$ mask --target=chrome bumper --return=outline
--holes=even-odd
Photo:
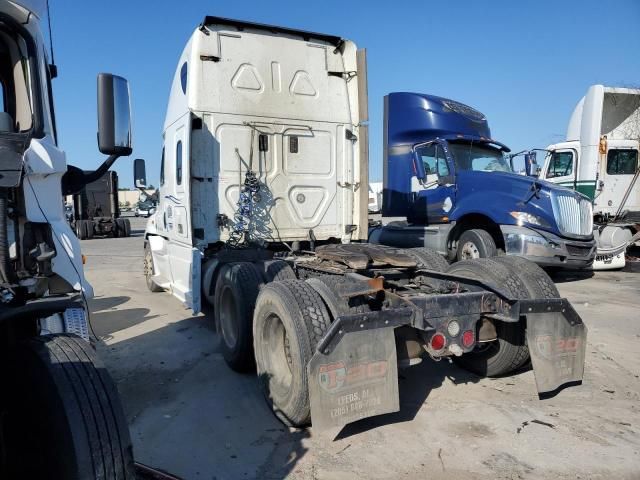
[[[542,266],[552,266],[568,268],[589,268],[594,260],[596,252],[596,239],[586,240],[568,240],[547,232],[538,231],[528,227],[509,225],[500,225],[503,236],[506,254],[522,256]]]

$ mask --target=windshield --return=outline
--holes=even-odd
[[[450,142],[449,147],[451,153],[454,159],[457,170],[488,171],[512,172],[509,164],[504,157],[503,152],[497,148],[482,144]]]

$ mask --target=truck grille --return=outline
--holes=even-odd
[[[554,214],[560,232],[565,235],[578,236],[588,236],[592,235],[593,224],[592,207],[590,200],[569,192],[554,193],[552,197],[552,202]]]

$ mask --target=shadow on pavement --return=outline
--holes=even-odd
[[[412,421],[428,398],[431,391],[441,386],[447,379],[456,385],[471,383],[476,383],[481,380],[478,376],[463,370],[445,359],[438,362],[426,357],[420,365],[404,369],[399,371],[400,410],[397,412],[361,420],[345,426],[336,437],[335,440],[342,439],[386,425]]]
[[[572,282],[577,281],[586,280],[594,276],[594,271],[590,270],[567,270],[551,269],[546,271],[555,283],[559,283]]]
[[[149,315],[150,309],[144,308],[116,309],[131,299],[127,296],[116,296],[114,297],[99,297],[89,300],[89,304],[91,312],[91,326],[95,334],[103,340],[107,340],[112,333],[118,331],[134,326],[148,320],[158,317],[158,315]]]
[[[219,339],[209,318],[205,316],[190,317],[164,324],[161,318],[146,324],[144,332],[130,331],[121,339],[115,333],[120,325],[135,325],[153,318],[147,309],[126,309],[125,297],[97,298],[100,307],[119,306],[119,310],[94,312],[95,324],[103,321],[108,328],[102,330],[106,344],[101,343],[102,356],[117,384],[129,422],[136,461],[184,479],[198,478],[279,479],[288,478],[307,451],[304,440],[310,438],[310,431],[287,429],[273,414],[263,397],[255,373],[244,375],[231,371],[222,358]]]

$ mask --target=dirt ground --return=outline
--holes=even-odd
[[[86,273],[97,297],[91,301],[93,329],[102,341],[100,351],[120,390],[130,426],[137,460],[186,479],[401,479],[631,479],[640,479],[640,264],[631,265],[624,271],[587,275],[567,274],[555,276],[561,294],[570,300],[589,328],[584,384],[548,400],[538,400],[531,370],[501,379],[481,379],[445,362],[426,361],[400,373],[400,412],[366,420],[345,427],[335,438],[308,430],[289,430],[276,420],[264,402],[254,376],[236,374],[227,368],[219,351],[219,342],[209,318],[193,315],[167,293],[151,293],[146,289],[142,273],[143,220],[134,218],[134,237],[121,239],[96,239],[82,242],[83,253],[87,256]]]

